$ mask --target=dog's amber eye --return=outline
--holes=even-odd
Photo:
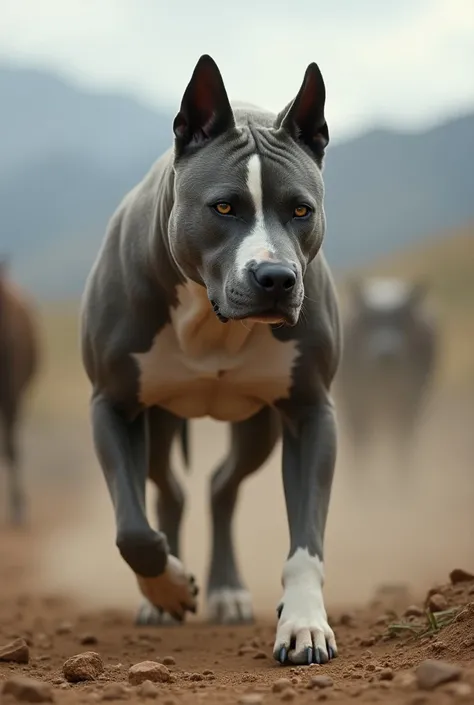
[[[215,205],[215,209],[219,214],[224,215],[230,215],[232,211],[232,209],[231,205],[225,202],[220,202]]]
[[[303,205],[296,207],[294,211],[294,217],[298,218],[302,218],[306,216],[310,213],[310,209],[306,206]]]

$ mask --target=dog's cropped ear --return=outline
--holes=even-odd
[[[326,93],[323,77],[317,64],[313,62],[307,67],[301,87],[294,101],[278,116],[276,125],[288,131],[295,140],[304,144],[311,150],[319,165],[322,165],[325,149],[329,142],[329,133],[324,113]]]
[[[199,146],[216,137],[236,125],[221,74],[214,60],[208,55],[202,55],[198,61],[183,97],[180,109],[174,120],[173,129],[175,136],[175,147],[177,155],[181,153],[190,145]]]

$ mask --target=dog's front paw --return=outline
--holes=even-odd
[[[323,566],[317,557],[312,557],[306,551],[300,550],[287,561],[283,574],[284,594],[278,609],[279,618],[273,652],[274,658],[282,664],[289,662],[299,665],[322,664],[337,656],[337,647],[334,633],[328,623],[322,592],[322,584]]]
[[[167,613],[178,621],[183,621],[186,612],[197,612],[197,597],[198,591],[194,577],[186,573],[183,564],[175,557],[169,554],[165,571],[157,577],[150,577],[137,576],[138,583],[142,593],[149,602],[159,610]]]
[[[322,664],[326,663],[337,656],[337,647],[334,633],[328,623],[324,607],[317,607],[317,602],[312,603],[318,596],[308,594],[304,604],[297,608],[289,608],[286,602],[280,606],[281,610],[273,652],[274,658],[282,664],[289,662],[299,665]]]
[[[135,620],[136,626],[161,627],[169,627],[178,626],[181,624],[181,620],[177,620],[168,613],[153,605],[145,598],[139,607]]]

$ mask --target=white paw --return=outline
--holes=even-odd
[[[150,603],[157,608],[169,614],[178,621],[182,621],[186,611],[196,612],[197,606],[196,597],[198,593],[198,589],[195,584],[194,578],[186,573],[183,564],[175,557],[169,554],[165,572],[159,576],[150,578],[136,575],[141,592]]]
[[[283,573],[284,594],[280,604],[280,612],[273,652],[274,658],[282,663],[289,661],[295,664],[327,663],[331,659],[337,656],[337,646],[333,630],[329,626],[322,593],[323,571],[322,562],[316,557],[310,555],[306,549],[298,549],[286,563]]]
[[[136,626],[174,626],[178,625],[182,622],[174,618],[168,613],[163,611],[163,610],[152,605],[146,598],[139,607],[135,621]]]
[[[215,623],[226,624],[230,624],[249,623],[253,622],[253,611],[252,602],[250,594],[247,590],[240,588],[219,588],[210,592],[207,601],[207,612],[208,620]]]

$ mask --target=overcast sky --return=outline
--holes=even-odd
[[[246,99],[277,111],[296,94],[308,62],[318,62],[327,86],[327,117],[332,135],[336,138],[368,124],[380,123],[417,126],[474,107],[474,0],[255,0],[240,0],[236,3],[223,0],[7,0],[0,0],[0,59],[48,67],[89,86],[125,91],[154,104],[167,104],[176,108],[199,55],[209,52],[218,63],[231,98]]]

